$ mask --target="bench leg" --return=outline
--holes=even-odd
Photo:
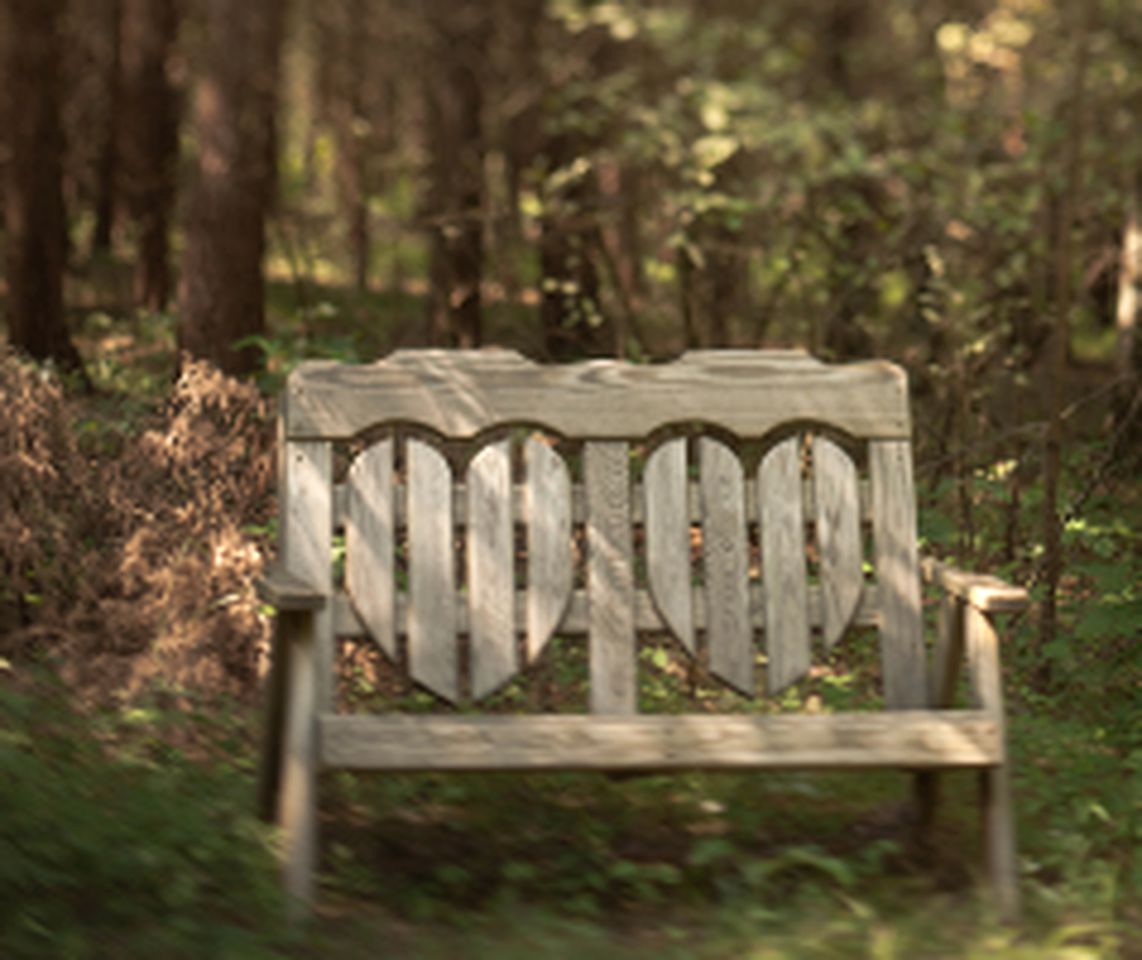
[[[913,791],[916,819],[914,838],[915,847],[925,860],[929,860],[935,847],[934,838],[934,829],[939,797],[939,772],[931,770],[926,770],[915,773],[913,783]]]
[[[275,623],[270,663],[265,692],[267,700],[257,780],[257,814],[264,822],[272,823],[277,821],[280,789],[286,695],[286,686],[289,674],[288,657],[291,645],[282,642],[279,626]]]
[[[1015,836],[1009,767],[1005,764],[982,771],[979,776],[982,814],[982,828],[985,862],[988,882],[993,892],[1002,919],[1006,922],[1018,921],[1020,913],[1020,897],[1018,884]]]
[[[282,646],[290,649],[285,661],[288,665],[288,676],[285,683],[284,738],[281,761],[281,787],[278,812],[283,834],[283,870],[286,889],[292,900],[291,913],[299,917],[309,912],[314,897],[314,877],[317,855],[317,740],[315,644],[312,614],[282,612],[279,621]]]

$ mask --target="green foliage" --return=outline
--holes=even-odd
[[[0,685],[0,892],[0,954],[10,958],[167,957],[268,957],[276,938],[266,935],[282,906],[265,832],[250,814],[249,784],[231,767],[205,768],[169,748],[150,758],[119,759],[94,738],[89,722],[66,707],[60,689],[23,693]]]

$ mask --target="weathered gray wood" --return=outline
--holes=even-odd
[[[823,636],[826,648],[831,648],[846,631],[860,599],[863,580],[858,478],[855,465],[844,450],[826,437],[818,436],[813,439],[813,469],[815,490],[816,534],[819,556],[819,573],[824,595]]]
[[[446,700],[455,702],[459,694],[458,652],[455,624],[455,556],[450,505],[451,472],[448,463],[439,451],[416,439],[409,439],[406,450],[408,498],[409,582],[408,642],[409,670],[412,678]]]
[[[255,581],[255,591],[260,600],[275,607],[279,611],[292,611],[315,610],[322,608],[330,599],[324,592],[286,571],[275,567]]]
[[[321,711],[315,628],[318,614],[291,613],[279,618],[280,644],[289,650],[282,663],[287,666],[284,736],[280,775],[281,784],[278,817],[282,830],[282,860],[285,888],[296,903],[295,911],[300,912],[312,902],[318,845],[317,799],[318,742],[317,717]]]
[[[588,563],[590,696],[591,712],[599,714],[633,714],[637,708],[633,552],[630,512],[629,448],[624,442],[591,442],[585,446],[583,464],[588,506],[587,535]]]
[[[461,481],[452,485],[452,514],[454,523],[458,528],[467,525],[467,484]],[[691,524],[701,524],[700,492],[697,480],[690,480],[687,485],[685,503],[688,519]],[[585,493],[581,484],[574,484],[570,493],[572,523],[584,523],[586,518]],[[635,482],[632,487],[632,524],[646,523],[645,501],[646,493],[641,482]],[[343,526],[348,512],[348,489],[343,483],[334,486],[335,523]],[[520,523],[527,515],[525,483],[513,484],[512,497],[513,516]],[[816,515],[816,497],[812,480],[808,478],[802,484],[802,497],[806,518]],[[867,481],[858,481],[859,489],[860,515],[867,521],[871,516],[870,496]],[[398,495],[394,503],[396,523],[398,527],[407,521],[407,507],[403,498]],[[746,478],[746,494],[747,512],[756,504],[756,480],[751,476]],[[546,444],[539,442],[540,446],[547,448],[551,456],[558,457]]]
[[[977,706],[996,723],[1001,751],[1000,762],[980,773],[980,784],[985,855],[988,877],[995,894],[1000,913],[1008,920],[1016,920],[1020,911],[1020,896],[1017,873],[1016,844],[1010,771],[1007,760],[1004,699],[996,628],[992,616],[969,604],[964,610],[965,639],[972,694]]]
[[[571,591],[559,624],[559,633],[570,636],[588,634],[590,622],[587,590],[578,589]],[[651,593],[637,588],[634,593],[635,615],[635,629],[639,632],[660,632],[669,628],[662,618]],[[336,636],[351,638],[366,636],[367,632],[345,595],[336,595],[333,601]],[[879,624],[880,618],[875,585],[869,585],[865,588],[854,622],[854,626],[871,627]],[[765,591],[757,584],[751,583],[749,603],[750,622],[754,631],[764,633]],[[691,597],[694,629],[705,630],[708,619],[706,597],[702,587],[692,588]],[[810,626],[817,627],[821,624],[823,603],[820,587],[812,584],[808,591],[808,615]],[[408,629],[408,603],[406,595],[398,595],[396,602],[396,628],[398,636],[406,636]],[[516,590],[514,599],[515,621],[517,628],[526,621],[528,600],[527,591]],[[462,597],[456,597],[455,624],[457,633],[468,632],[468,606]]]
[[[527,525],[527,562],[526,653],[529,663],[537,659],[562,619],[570,598],[572,581],[571,506],[571,481],[566,465],[558,454],[546,444],[530,437],[524,445],[525,471],[524,492],[524,513]]]
[[[331,444],[319,441],[291,441],[286,444],[281,485],[282,511],[279,568],[281,573],[308,585],[310,589],[325,597],[332,596],[332,483]],[[333,667],[334,645],[331,611],[328,604],[314,614],[314,663],[317,705],[320,710],[328,709],[333,700]]]
[[[872,441],[869,445],[869,461],[872,487],[875,564],[881,608],[880,642],[885,702],[890,709],[919,708],[928,705],[927,672],[922,635],[919,565],[916,538],[916,513],[910,444],[905,441]]]
[[[497,716],[440,715],[324,716],[321,721],[322,761],[328,767],[368,770],[651,770],[753,768],[758,769],[978,767],[996,763],[1001,751],[994,716],[974,711],[908,711],[896,713],[854,713],[839,715],[766,716],[747,715],[615,716],[579,715]]]
[[[1009,584],[991,575],[967,572],[952,567],[930,557],[923,559],[921,564],[924,579],[939,586],[947,592],[961,598],[981,611],[993,613],[1020,612],[1029,606],[1030,600],[1027,591],[1023,588]]]
[[[471,683],[472,697],[481,699],[500,687],[517,671],[514,620],[514,550],[511,508],[511,471],[509,442],[501,441],[487,446],[476,455],[468,469],[469,516],[467,545]]]
[[[396,636],[394,624],[395,582],[394,570],[393,445],[392,440],[384,440],[365,449],[352,463],[348,477],[348,510],[345,527],[346,549],[346,589],[361,619],[367,626],[372,637],[391,660],[396,656]]]
[[[700,480],[703,512],[702,535],[707,619],[706,628],[710,670],[746,695],[753,696],[756,692],[753,637],[749,608],[749,564],[743,471],[736,454],[721,442],[708,437],[699,439]]]
[[[688,489],[686,452],[687,442],[683,437],[666,442],[658,447],[647,460],[644,470],[647,572],[650,589],[663,620],[687,650],[695,652],[695,637],[693,624],[690,556],[691,532],[687,499]]]
[[[933,652],[930,691],[931,697],[930,706],[937,708],[947,708],[952,706],[964,654],[964,625],[962,601],[954,595],[944,594],[940,599],[939,618],[935,648]]]
[[[808,616],[805,526],[801,503],[800,441],[798,437],[791,437],[773,447],[761,461],[758,471],[758,490],[763,581],[765,586],[765,608],[768,693],[774,694],[806,675],[810,665],[810,640]]]
[[[904,373],[884,361],[838,366],[783,362],[747,354],[716,362],[700,357],[654,367],[606,360],[542,368],[509,351],[399,351],[383,361],[369,366],[310,361],[292,371],[287,387],[287,432],[290,437],[348,439],[381,422],[415,422],[450,437],[470,438],[491,427],[511,422],[540,424],[566,436],[605,439],[641,438],[668,424],[700,421],[715,424],[740,436],[760,436],[787,422],[809,420],[830,424],[855,437],[908,438],[911,432]]]

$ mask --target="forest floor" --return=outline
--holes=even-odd
[[[69,396],[22,364],[0,357],[0,451],[0,482],[11,507],[0,520],[0,556],[15,578],[0,600],[0,784],[0,924],[0,955],[7,957],[434,957],[961,958],[1142,958],[1142,726],[1137,635],[1142,495],[1135,479],[1085,484],[1105,449],[1096,433],[1074,440],[1072,489],[1085,492],[1068,528],[1063,632],[1054,649],[1039,650],[1031,617],[1012,625],[1004,641],[1025,920],[1001,926],[980,886],[975,786],[970,774],[948,775],[935,848],[921,851],[913,844],[909,777],[891,773],[640,777],[564,776],[329,776],[324,782],[320,910],[308,926],[286,925],[275,863],[276,837],[252,813],[268,618],[253,596],[252,582],[273,548],[272,406],[256,391],[195,367],[173,386],[173,325],[169,316],[124,320],[86,305],[82,347],[99,391],[92,397]],[[318,290],[305,310],[286,309],[298,292],[274,286],[279,319],[265,343],[268,392],[303,352],[366,359],[394,345],[372,316],[413,316],[421,307],[412,293],[361,299]],[[974,492],[982,562],[998,556],[1006,493],[983,471]],[[948,491],[940,488],[924,499],[921,525],[931,547],[947,546]],[[823,697],[858,698],[871,647],[856,647]],[[372,699],[384,678],[352,657],[343,684],[347,696]],[[669,665],[648,648],[643,696],[669,701]],[[546,671],[574,671],[583,650],[556,644]],[[1034,537],[1036,481],[1024,492],[1023,536]],[[1001,570],[1025,583],[1034,550]]]

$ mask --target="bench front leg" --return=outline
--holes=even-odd
[[[987,875],[1003,919],[1013,921],[1018,918],[1020,910],[1014,816],[1009,762],[1005,745],[1003,762],[997,766],[985,768],[980,774],[983,837]],[[997,631],[993,615],[968,604],[965,611],[965,636],[972,694],[976,706],[992,714],[1000,728],[1000,733],[1006,742],[1005,717]]]
[[[284,881],[296,917],[308,912],[313,900],[317,848],[317,712],[318,706],[317,615],[325,606],[325,597],[291,575],[276,570],[257,584],[260,597],[278,608],[268,687],[267,721],[259,773],[258,800],[259,814],[266,820],[276,819],[282,828]]]

